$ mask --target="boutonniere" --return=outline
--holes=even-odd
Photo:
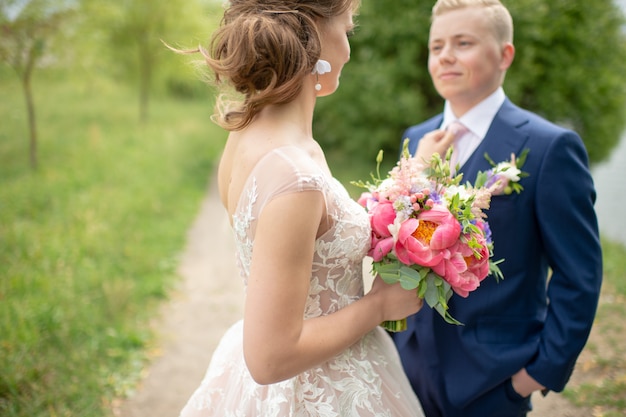
[[[526,160],[529,149],[526,149],[518,156],[512,153],[510,161],[504,161],[496,164],[486,152],[485,157],[492,167],[491,169],[485,172],[480,172],[477,177],[475,186],[487,188],[490,192],[492,196],[499,195],[508,195],[514,192],[518,194],[523,190],[523,186],[519,182],[521,178],[528,177],[528,173],[521,170]]]

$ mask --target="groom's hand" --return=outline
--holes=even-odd
[[[544,387],[528,374],[525,367],[512,376],[511,380],[513,388],[520,396],[524,397],[528,397],[535,391],[542,390],[546,388]]]
[[[429,164],[433,154],[438,153],[443,158],[448,149],[454,141],[455,137],[453,131],[440,130],[438,129],[425,134],[419,142],[414,156],[427,165]]]

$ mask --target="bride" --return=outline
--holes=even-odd
[[[357,0],[328,0],[290,1],[232,0],[208,49],[198,48],[218,82],[225,82],[242,96],[240,101],[221,100],[216,116],[218,123],[230,132],[219,166],[218,183],[222,203],[228,212],[235,236],[238,267],[246,288],[244,318],[229,329],[215,351],[205,378],[181,412],[181,417],[276,416],[423,416],[421,406],[404,374],[393,341],[378,324],[385,320],[399,320],[418,311],[423,305],[416,293],[375,279],[371,291],[364,296],[362,262],[369,248],[370,230],[368,215],[332,176],[321,148],[312,135],[312,122],[316,98],[333,93],[338,88],[340,72],[350,55],[348,38],[354,27],[353,16],[359,5]],[[446,149],[451,139],[442,134],[420,144],[422,155]]]

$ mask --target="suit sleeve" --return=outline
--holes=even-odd
[[[561,392],[571,375],[576,361],[588,338],[595,315],[602,279],[602,256],[596,215],[594,210],[595,192],[592,178],[587,164],[587,153],[579,136],[573,132],[565,131],[548,148],[539,171],[535,208],[541,239],[536,244],[543,245],[552,274],[548,283],[549,305],[537,355],[526,367],[529,374],[548,389]]]

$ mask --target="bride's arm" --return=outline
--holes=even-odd
[[[261,384],[274,383],[296,375],[331,358],[353,344],[383,321],[401,319],[418,311],[422,304],[415,291],[404,291],[399,285],[389,286],[377,279],[372,290],[362,299],[331,315],[305,320],[303,316],[308,292],[316,237],[325,214],[325,203],[323,195],[316,190],[289,194],[276,198],[266,205],[258,220],[245,305],[244,322],[244,353],[247,365],[255,381]]]

